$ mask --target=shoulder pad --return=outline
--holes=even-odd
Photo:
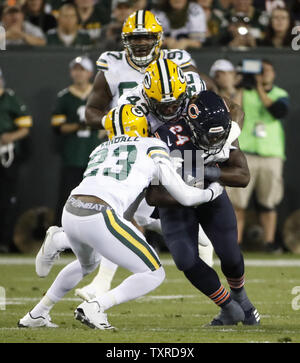
[[[107,71],[109,68],[111,63],[116,63],[114,62],[122,61],[124,56],[125,56],[125,52],[123,51],[107,51],[103,53],[102,53],[99,58],[96,62],[96,65],[98,70]]]
[[[191,56],[186,50],[176,49],[171,49],[167,50],[163,50],[163,58],[166,58],[171,60],[178,65],[183,69],[186,67],[190,66],[192,64],[192,60]]]

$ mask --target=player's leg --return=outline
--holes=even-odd
[[[75,289],[75,295],[82,299],[87,301],[96,297],[104,294],[110,290],[112,281],[114,277],[118,267],[119,266],[104,257],[102,257],[97,275],[94,278],[90,284],[83,286],[85,287]]]
[[[67,249],[71,249],[71,246],[67,237],[62,227],[52,226],[47,229],[45,238],[41,247],[36,256],[35,263],[36,272],[39,277],[44,277],[48,276],[49,272],[50,272],[53,265],[58,258],[61,252]]]
[[[230,294],[221,283],[217,273],[199,257],[198,248],[198,230],[199,220],[196,212],[194,208],[178,208],[174,209],[160,208],[160,214],[164,239],[178,269],[183,271],[188,280],[200,291],[221,308],[221,312],[225,311],[226,315],[222,313],[222,320],[217,324],[221,323],[224,325],[233,325],[244,319],[244,312],[236,302],[232,301]]]
[[[85,221],[81,232],[88,244],[94,248],[100,254],[117,265],[127,269],[133,273],[118,286],[101,296],[79,305],[75,312],[76,318],[86,324],[101,329],[101,324],[98,319],[98,312],[102,314],[108,309],[115,305],[131,300],[144,295],[151,291],[161,284],[164,278],[164,271],[157,255],[153,248],[147,243],[142,233],[129,222],[120,217],[112,209],[108,209],[100,214],[90,218],[90,221]],[[73,230],[68,231],[66,226],[66,232],[71,234]],[[94,218],[98,223],[92,223]]]
[[[49,314],[54,305],[62,299],[64,295],[76,286],[86,274],[91,273],[99,264],[101,256],[91,247],[84,243],[82,243],[80,238],[73,235],[69,243],[78,259],[69,264],[60,271],[53,283],[39,303],[19,321],[18,326],[21,327],[56,327],[58,326],[52,323]],[[69,224],[74,226],[78,221],[74,220],[73,216],[69,213]],[[79,232],[77,229],[77,235]]]
[[[237,241],[237,227],[235,214],[231,203],[225,191],[222,195],[213,202],[203,208],[202,213],[203,220],[202,224],[206,233],[212,242],[216,253],[221,261],[221,268],[229,284],[232,298],[240,304],[245,314],[244,324],[255,324],[259,323],[260,318],[258,313],[249,299],[244,288],[245,281],[244,276],[244,260]]]
[[[117,270],[118,266],[104,257],[103,257],[100,263],[99,271],[90,284],[83,287],[75,290],[75,295],[81,298],[86,301],[95,297],[96,295],[99,296],[105,293],[110,290],[112,281],[114,277]],[[150,217],[154,210],[154,207],[149,206],[143,198],[136,212],[134,217],[138,225],[144,228],[148,228],[152,230],[161,230],[160,225],[160,221],[156,219]]]

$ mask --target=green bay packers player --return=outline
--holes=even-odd
[[[95,78],[92,90],[86,105],[86,123],[96,129],[103,128],[101,121],[109,108],[116,106],[119,98],[127,91],[142,83],[147,66],[155,59],[169,59],[176,63],[185,73],[189,90],[198,92],[205,88],[205,83],[200,79],[197,69],[193,67],[190,53],[180,49],[165,50],[161,49],[163,30],[157,18],[149,11],[139,10],[130,15],[123,27],[122,36],[125,50],[120,52],[104,52],[99,58],[97,64],[99,71]],[[36,262],[36,270],[38,275],[42,277],[47,276],[60,250],[69,248],[68,244],[63,232],[60,228],[53,226],[47,232],[44,246],[37,255]],[[99,292],[108,290],[117,267],[104,259],[102,259],[99,272],[91,284],[81,289],[76,289],[76,294],[81,297],[87,299],[93,295],[95,290]],[[145,202],[141,204],[138,223],[149,228],[160,230],[159,221],[149,218],[153,210]],[[212,250],[208,257],[212,262]],[[206,248],[204,253],[209,252]]]
[[[95,78],[92,92],[87,101],[86,114],[87,123],[91,126],[97,128],[102,128],[101,121],[103,117],[109,108],[116,106],[118,100],[126,91],[135,87],[143,82],[145,70],[150,63],[157,59],[170,59],[180,66],[184,72],[189,72],[188,80],[190,87],[196,87],[197,83],[201,82],[198,71],[192,64],[192,60],[190,54],[184,50],[174,49],[169,50],[161,48],[163,36],[163,29],[155,15],[149,11],[139,10],[130,15],[124,24],[122,31],[122,39],[124,46],[124,51],[110,51],[102,53],[97,62],[97,66],[99,71]],[[211,82],[209,78],[201,73],[201,76],[209,86]]]
[[[111,110],[106,117],[106,122],[122,129],[122,135],[114,137],[98,146],[92,153],[81,183],[72,190],[63,210],[62,225],[71,247],[77,258],[61,271],[40,302],[18,322],[18,327],[57,327],[51,321],[49,313],[54,304],[61,300],[64,295],[78,284],[85,275],[91,273],[98,266],[102,256],[133,273],[120,284],[103,295],[82,303],[75,309],[75,318],[92,328],[105,330],[114,328],[109,324],[105,311],[114,306],[147,294],[161,284],[165,276],[165,272],[155,251],[146,241],[144,236],[130,221],[136,208],[151,183],[161,183],[175,200],[185,206],[195,206],[216,199],[224,191],[219,183],[212,183],[204,190],[188,186],[177,173],[170,160],[169,150],[165,143],[158,139],[148,137],[148,124],[143,112],[130,105],[122,105]]]

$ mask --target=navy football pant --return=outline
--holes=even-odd
[[[227,278],[239,278],[243,276],[244,272],[244,261],[237,240],[237,227],[235,214],[231,203],[225,190],[222,195],[212,202],[204,204],[196,208],[187,207],[179,208],[160,208],[159,211],[164,239],[178,269],[183,271],[186,276],[194,286],[207,295],[214,293],[220,286],[220,281],[215,271],[203,261],[200,259],[198,251],[198,224],[200,223],[203,229],[211,241],[215,251],[220,259],[222,271]]]

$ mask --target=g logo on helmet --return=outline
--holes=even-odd
[[[144,85],[146,89],[150,89],[151,87],[151,77],[149,72],[146,72],[144,78]]]
[[[195,119],[199,116],[200,112],[196,104],[190,104],[188,108],[188,115],[191,119]]]
[[[141,110],[136,107],[132,107],[131,111],[135,116],[142,117],[144,116],[144,114]]]

